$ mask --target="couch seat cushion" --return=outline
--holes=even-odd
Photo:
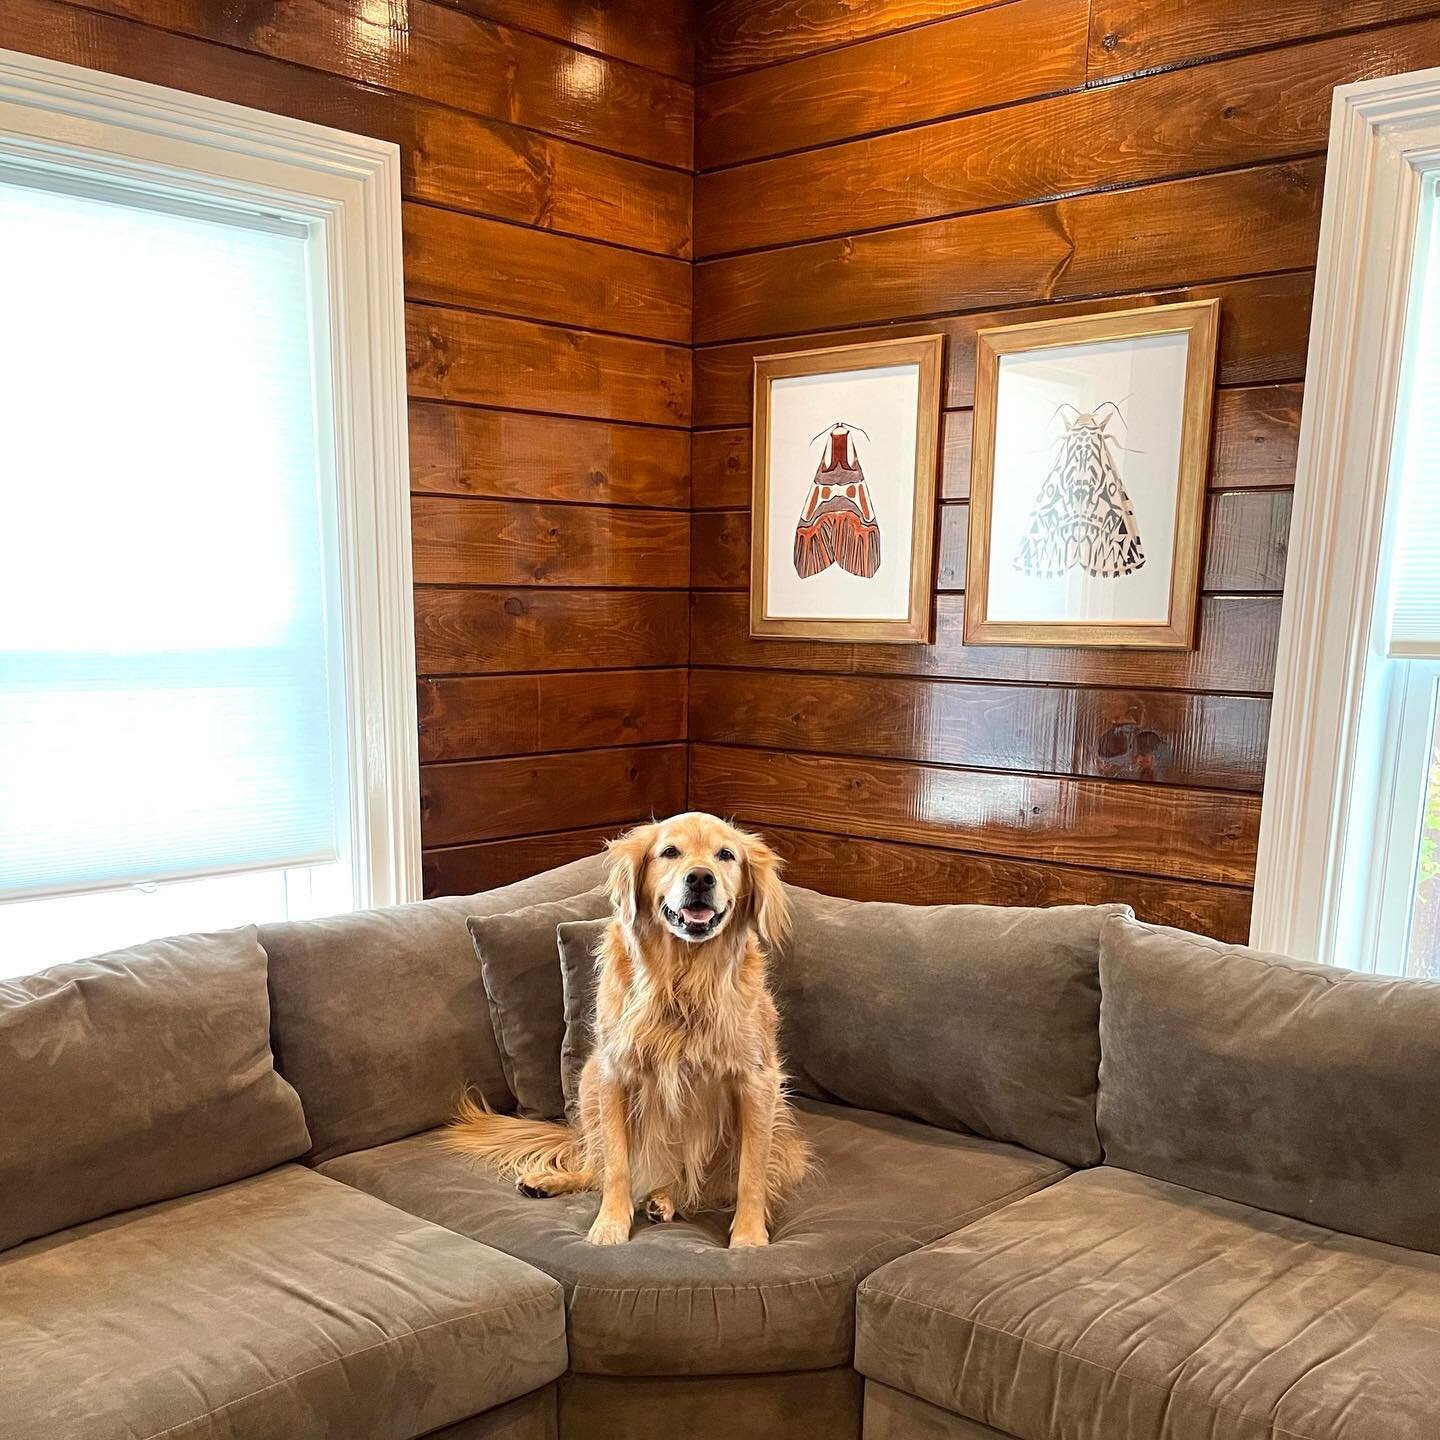
[[[1433,1440],[1440,1414],[1440,1258],[1338,1233],[1111,1167],[1077,1174],[869,1277],[859,1292],[856,1364],[867,1376],[1026,1440]]]
[[[853,1346],[855,1285],[870,1270],[1066,1173],[1063,1165],[1023,1150],[893,1117],[806,1101],[797,1106],[802,1127],[817,1152],[819,1171],[779,1216],[768,1248],[728,1250],[728,1213],[654,1226],[641,1219],[628,1245],[594,1248],[584,1238],[599,1203],[593,1194],[533,1201],[517,1194],[512,1183],[446,1150],[437,1131],[330,1161],[323,1171],[406,1209],[528,1261],[558,1278],[568,1294],[570,1363],[580,1373],[645,1375],[743,1373],[814,1369],[849,1363]]]
[[[293,1164],[205,1193],[129,1212],[29,1243],[0,1256],[0,1440],[177,1440],[303,1437],[307,1440],[406,1440],[542,1386],[565,1368],[562,1302],[556,1283],[530,1267]]]

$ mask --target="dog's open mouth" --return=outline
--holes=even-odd
[[[691,939],[701,939],[712,933],[723,919],[725,913],[705,904],[686,905],[677,911],[662,903],[661,909],[668,924],[676,931]]]

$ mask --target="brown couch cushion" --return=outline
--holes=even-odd
[[[408,1440],[544,1385],[565,1367],[564,1316],[559,1286],[527,1265],[391,1208],[300,1166],[288,1166],[226,1187],[106,1220],[29,1244],[0,1257],[0,1440],[238,1440],[242,1437]]]
[[[558,1278],[568,1294],[571,1368],[591,1374],[664,1375],[754,1373],[825,1368],[849,1363],[853,1346],[855,1285],[870,1270],[1066,1173],[1055,1161],[1012,1147],[891,1117],[806,1101],[798,1107],[800,1126],[818,1154],[818,1173],[778,1216],[769,1247],[731,1250],[727,1245],[728,1213],[661,1225],[639,1220],[629,1244],[595,1248],[584,1239],[599,1202],[595,1195],[526,1200],[509,1181],[447,1150],[438,1131],[327,1162],[322,1171],[414,1213],[527,1260]]]
[[[499,914],[470,917],[467,923],[483,977],[492,1023],[507,1084],[516,1098],[519,1114],[528,1118],[553,1118],[565,1113],[565,1099],[561,1084],[561,1052],[565,1026],[561,965],[557,950],[557,927],[563,922],[584,921],[609,913],[610,903],[605,891],[598,888],[573,897]]]
[[[1433,1440],[1440,1411],[1440,1258],[1344,1235],[1128,1172],[1105,1168],[1076,1174],[872,1275],[859,1290],[856,1365],[866,1376],[1024,1440],[1156,1440]]]
[[[609,920],[586,920],[560,924],[557,929],[564,1007],[564,1034],[561,1051],[561,1083],[567,1120],[574,1125],[578,1119],[580,1075],[591,1050],[597,976],[595,952],[609,924]]]
[[[302,1097],[314,1147],[310,1159],[321,1159],[439,1125],[448,1119],[467,1084],[476,1086],[494,1108],[509,1110],[514,1102],[499,1059],[481,973],[465,923],[468,915],[498,913],[591,890],[603,876],[604,858],[599,854],[490,892],[315,920],[262,926],[259,939],[269,955],[275,1053],[278,1066]]]
[[[1107,915],[1130,913],[1121,905],[1014,908],[968,905],[929,906],[847,901],[788,886],[793,908],[794,939],[771,963],[771,981],[783,1020],[782,1049],[787,1067],[801,1092],[1017,1143],[1075,1165],[1100,1159],[1094,1114],[1099,1056],[1099,930]]]
[[[1440,1112],[1433,1079],[1440,1071],[1440,984],[1390,979],[1306,964],[1135,921],[1111,920],[1102,936],[1102,1062],[1099,1123],[1108,1163],[1355,1234],[1440,1253]]]
[[[265,955],[252,928],[162,939],[0,983],[0,1248],[116,1211],[207,1188],[255,1173],[303,1153],[309,1142],[298,1096],[276,1072],[270,1048]]]

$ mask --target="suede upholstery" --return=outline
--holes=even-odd
[[[559,1440],[556,1387],[553,1383],[536,1391],[454,1425],[430,1433],[424,1440]]]
[[[570,1361],[574,1371],[606,1375],[689,1375],[817,1369],[847,1364],[852,1354],[855,1285],[873,1269],[1063,1175],[1064,1166],[1022,1150],[889,1117],[805,1101],[799,1108],[802,1129],[816,1150],[821,1173],[778,1216],[768,1248],[727,1249],[728,1215],[717,1214],[657,1227],[641,1219],[628,1245],[593,1247],[584,1238],[599,1201],[590,1194],[535,1201],[518,1195],[513,1185],[446,1150],[434,1133],[327,1161],[323,1173],[533,1264],[560,1280],[568,1296]]]
[[[782,1374],[679,1377],[615,1377],[569,1374],[559,1381],[561,1440],[693,1440],[697,1437],[741,1437],[745,1440],[860,1440],[862,1392],[860,1377],[848,1364],[834,1369]]]
[[[595,999],[598,981],[595,952],[609,924],[609,920],[586,920],[560,924],[556,929],[562,979],[564,1028],[561,1050],[560,1077],[566,1117],[572,1125],[578,1122],[580,1075],[592,1049]]]
[[[856,1365],[866,1376],[1027,1440],[1415,1440],[1434,1440],[1440,1415],[1440,1258],[1345,1235],[1129,1172],[1103,1168],[1074,1175],[870,1276],[859,1292]]]
[[[1005,1433],[983,1424],[954,1414],[899,1390],[868,1380],[863,1388],[864,1440],[1012,1440]]]
[[[1020,1144],[1073,1165],[1095,1164],[1101,1155],[1095,1124],[1099,1039],[1099,931],[1105,917],[1130,913],[1125,905],[1065,906],[1043,909],[962,905],[932,906],[853,902],[790,886],[794,938],[771,962],[771,981],[783,1019],[782,1052],[796,1087],[804,1093]]]
[[[593,890],[604,874],[604,859],[598,854],[488,893],[313,920],[261,926],[259,938],[269,957],[274,1046],[278,1068],[300,1094],[310,1130],[312,1162],[428,1129],[448,1121],[465,1086],[474,1085],[495,1109],[510,1110],[515,1101],[504,1078],[479,965],[465,923],[468,916],[500,913]]]
[[[298,1096],[276,1072],[270,1047],[265,955],[252,928],[154,941],[0,984],[0,1249],[120,1210],[220,1185],[302,1155],[309,1142]]]
[[[24,1245],[0,1257],[0,1354],[4,1355],[0,1440],[251,1440],[255,1437],[303,1437],[307,1440],[409,1440],[546,1384],[565,1368],[563,1309],[559,1286],[532,1268],[293,1164],[216,1190],[130,1213]]]
[[[596,888],[581,895],[496,915],[470,917],[467,923],[482,974],[503,1070],[522,1117],[555,1118],[566,1112],[559,1062],[565,1026],[561,968],[557,956],[557,927],[563,922],[588,921],[610,913],[610,902],[605,892]]]
[[[1113,919],[1103,929],[1100,1126],[1107,1163],[1372,1239],[1440,1253],[1440,1105],[1425,1078],[1440,1075],[1440,986],[1428,981],[1391,979],[1311,965],[1131,920]]]

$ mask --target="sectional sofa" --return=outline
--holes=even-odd
[[[1317,968],[1137,922],[1123,906],[1014,909],[864,905],[793,890],[797,937],[772,965],[801,1121],[821,1166],[776,1221],[768,1249],[728,1251],[723,1216],[638,1226],[629,1245],[601,1250],[584,1243],[594,1197],[534,1201],[443,1148],[440,1129],[466,1085],[495,1105],[557,1111],[584,1024],[572,988],[604,909],[598,856],[487,894],[323,920],[162,941],[0,985],[0,1440],[407,1440],[424,1435],[515,1440],[928,1440],[1431,1440],[1440,1435],[1440,986]]]

